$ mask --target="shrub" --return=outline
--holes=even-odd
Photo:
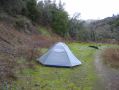
[[[24,32],[28,34],[32,34],[37,33],[35,26],[34,27],[32,23],[28,18],[21,16],[17,16],[17,18],[15,20],[15,26],[17,29],[18,30],[22,32]]]
[[[16,19],[16,26],[20,27],[21,28],[25,28],[25,26],[28,22],[27,23],[28,19],[27,21],[25,17],[20,17]]]

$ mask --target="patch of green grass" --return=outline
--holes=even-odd
[[[40,64],[36,63],[35,69],[30,69],[28,68],[23,70],[22,74],[19,73],[18,80],[15,85],[18,86],[16,87],[21,89],[13,89],[16,90],[50,90],[95,90],[101,87],[99,84],[98,80],[99,80],[95,71],[95,68],[93,63],[94,61],[94,56],[97,50],[89,47],[87,46],[92,45],[94,44],[78,43],[70,43],[72,44],[68,44],[68,45],[71,50],[75,55],[82,63],[82,65],[76,67],[70,68],[63,68],[50,67],[44,66]],[[108,46],[106,45],[102,45],[101,43],[100,49],[101,49]],[[45,49],[41,50],[43,53],[48,49]],[[97,46],[99,45],[97,44],[96,44]]]
[[[38,32],[42,35],[47,36],[51,36],[51,33],[48,31],[49,30],[41,26],[37,28]]]

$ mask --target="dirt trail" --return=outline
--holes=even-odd
[[[119,69],[117,69],[111,68],[106,65],[102,62],[101,55],[100,53],[102,52],[98,52],[95,56],[95,62],[94,62],[96,69],[97,75],[98,73],[100,80],[101,78],[101,81],[105,88],[104,90],[119,90]]]

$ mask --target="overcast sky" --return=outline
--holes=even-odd
[[[61,1],[65,3],[65,9],[69,14],[71,16],[76,12],[81,13],[81,14],[80,18],[85,20],[90,19],[102,19],[106,17],[112,16],[113,14],[117,15],[119,12],[119,0],[61,0]],[[59,1],[59,0],[55,0],[58,1]]]

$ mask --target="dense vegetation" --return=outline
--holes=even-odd
[[[118,41],[119,37],[118,35],[119,33],[118,29],[119,21],[119,17],[118,15],[116,16],[109,17],[102,20],[90,21],[83,21],[79,20],[79,18],[80,14],[75,14],[73,17],[69,18],[68,14],[64,9],[64,3],[60,2],[57,4],[55,0],[54,1],[48,0],[42,0],[38,1],[34,0],[10,0],[4,1],[6,0],[1,0],[0,3],[0,12],[3,13],[3,12],[14,17],[16,17],[19,15],[25,16],[25,17],[29,18],[32,22],[32,23],[36,24],[40,25],[39,24],[43,26],[52,28],[52,31],[61,36],[69,38],[70,36],[73,40],[86,41],[96,41],[113,40]],[[20,19],[18,23],[20,22],[21,23],[24,21]]]
[[[119,15],[110,17],[100,20],[96,20],[82,21],[75,18],[72,18],[70,21],[70,25],[69,29],[70,35],[74,39],[81,41],[87,41],[100,42],[104,42],[113,43],[118,42],[119,38]]]
[[[106,18],[102,20],[95,21],[91,23],[90,22],[88,29],[89,27],[89,31],[92,31],[94,33],[93,38],[94,41],[100,41],[104,40],[107,41],[105,40],[109,41],[110,39],[110,43],[112,40],[112,42],[117,41],[119,40],[119,35],[118,37],[119,32],[118,28],[119,30],[118,24],[119,26],[119,16],[117,15],[118,16],[114,16]]]
[[[14,17],[18,17],[16,16],[20,15],[24,16],[32,20],[33,23],[35,23],[45,26],[51,27],[54,30],[52,31],[62,36],[65,36],[68,29],[68,13],[64,10],[63,5],[61,2],[57,5],[55,1],[51,2],[50,0],[40,1],[39,0],[38,4],[36,0],[6,0],[8,1],[1,0],[0,3],[0,12],[3,13],[3,12],[8,14]],[[21,21],[20,23],[22,23]]]

